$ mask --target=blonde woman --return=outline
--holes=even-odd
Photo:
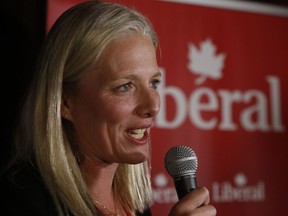
[[[160,100],[157,88],[161,78],[156,59],[157,36],[148,20],[137,11],[118,4],[99,1],[87,1],[68,9],[56,22],[48,34],[23,111],[16,139],[17,153],[12,165],[3,175],[1,182],[1,205],[7,215],[73,215],[77,216],[108,215],[120,216],[151,215],[149,208],[152,204],[150,176],[150,130],[160,107]],[[173,206],[170,215],[216,215],[216,210],[209,204],[209,194],[206,188],[198,188]]]

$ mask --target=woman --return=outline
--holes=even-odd
[[[56,22],[49,33],[25,105],[16,141],[18,153],[13,164],[8,170],[1,182],[1,201],[9,215],[87,215],[131,215],[150,214],[149,208],[152,202],[150,179],[150,131],[160,106],[160,99],[157,90],[161,75],[156,60],[157,36],[148,20],[138,12],[120,5],[98,1],[90,1],[76,5],[66,11]],[[215,215],[215,208],[209,205],[209,194],[205,188],[199,188],[185,197],[172,208],[170,215],[191,215],[198,213],[202,215]]]

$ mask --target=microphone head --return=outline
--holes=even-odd
[[[197,168],[198,168],[198,160],[196,155],[192,148],[188,146],[175,146],[168,150],[168,151],[165,156],[164,163],[165,161],[165,167],[170,176],[174,177],[173,178],[181,176],[189,175],[193,175],[195,176]]]

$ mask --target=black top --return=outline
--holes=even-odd
[[[56,216],[57,212],[56,208],[48,191],[43,183],[37,170],[30,165],[22,165],[8,170],[3,173],[0,178],[0,200],[1,212],[4,212],[5,216]],[[148,210],[143,214],[137,214],[140,216],[151,216],[150,210]]]

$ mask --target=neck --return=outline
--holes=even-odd
[[[103,204],[99,202],[96,200],[94,200],[96,208],[98,209],[99,212],[100,210],[99,214],[100,212],[104,214],[102,215],[118,216],[120,216],[119,212],[118,214],[119,211],[115,206],[113,211],[108,208]]]
[[[114,176],[119,164],[115,163],[111,164],[103,163],[104,162],[99,163],[86,159],[88,160],[83,160],[81,164],[80,163],[80,168],[86,183],[90,192],[91,198],[93,199],[94,203],[98,210],[102,212],[103,214],[106,213],[111,216],[116,213],[116,209],[120,209],[118,208],[116,200],[114,196],[113,187],[113,182]],[[119,216],[121,215],[123,214],[119,214]]]

